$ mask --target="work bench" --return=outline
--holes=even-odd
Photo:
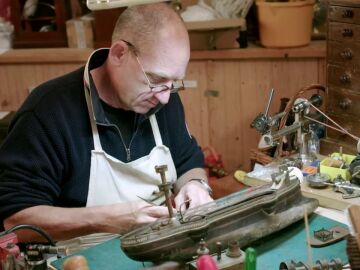
[[[304,220],[300,220],[284,229],[253,242],[250,246],[256,250],[257,254],[257,270],[267,270],[278,269],[280,262],[293,260],[298,262],[301,261],[308,265],[308,251],[306,241],[306,233]],[[134,270],[141,269],[145,266],[151,267],[151,263],[147,262],[143,263],[134,261],[130,259],[124,254],[120,248],[120,239],[114,239],[79,253],[87,258],[90,269],[97,269],[108,270],[123,269]],[[309,228],[312,237],[312,232],[324,228],[331,228],[335,226],[340,226],[347,229],[348,222],[344,211],[336,210],[322,207],[318,207],[315,211],[309,218]],[[311,249],[313,261],[314,264],[317,260],[327,260],[328,262],[333,259],[338,258],[344,263],[348,262],[346,251],[346,241],[342,240],[334,244],[329,245],[325,247]],[[239,182],[231,175],[214,181],[211,184],[214,190],[214,195],[220,197],[225,196],[235,191],[247,188],[245,185]],[[62,264],[66,258],[55,261],[52,265],[58,269],[62,269]]]

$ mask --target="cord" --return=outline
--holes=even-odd
[[[352,138],[357,141],[359,141],[360,138],[352,134],[344,128],[337,123],[332,119],[320,110],[313,105],[314,104],[309,103],[310,105],[311,106],[326,118],[338,127],[338,128],[333,127],[329,125],[322,123],[324,125],[330,128],[338,131],[342,133],[346,134]],[[307,118],[309,119],[313,121],[312,118]]]
[[[48,233],[45,231],[40,227],[36,225],[28,224],[18,224],[20,225],[15,225],[15,226],[7,230],[0,233],[0,237],[4,236],[5,235],[16,231],[22,229],[29,229],[35,231],[45,238],[51,246],[55,246],[55,243]]]

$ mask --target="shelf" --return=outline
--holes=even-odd
[[[13,44],[14,48],[26,48],[49,47],[67,47],[67,43],[65,23],[71,13],[66,8],[65,0],[45,0],[46,4],[52,5],[53,9],[49,12],[36,13],[30,17],[25,19],[22,14],[25,1],[21,0],[10,0],[11,20],[15,28]],[[46,31],[40,32],[40,29],[51,24],[51,31]]]
[[[34,18],[23,19],[21,20],[26,22],[39,21],[47,21],[56,19],[56,17],[52,16],[48,16],[44,17]]]

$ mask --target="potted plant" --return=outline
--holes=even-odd
[[[273,48],[283,48],[304,46],[310,43],[312,32],[312,24],[314,12],[314,0],[299,0],[295,1],[273,0],[256,0],[259,28],[260,42],[263,46]]]

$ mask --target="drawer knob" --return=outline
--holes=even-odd
[[[343,37],[352,37],[353,36],[353,32],[352,29],[346,28],[342,30],[342,33]]]
[[[347,98],[343,99],[343,100],[339,102],[339,105],[341,109],[345,110],[349,108],[351,104],[351,100],[348,98]]]
[[[350,49],[347,49],[343,50],[340,54],[340,56],[344,59],[345,59],[349,60],[353,58],[353,53]]]
[[[344,74],[340,76],[340,81],[345,84],[346,83],[350,83],[351,81],[351,75],[347,74]]]
[[[345,9],[342,14],[342,17],[345,18],[351,18],[355,15],[354,14],[353,10],[349,9]]]

